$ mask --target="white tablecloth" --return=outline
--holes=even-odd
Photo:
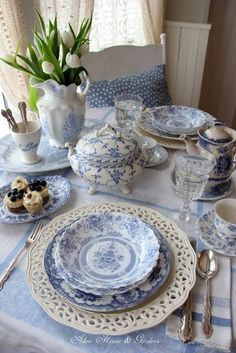
[[[176,352],[219,352],[215,349],[210,349],[201,344],[184,344],[166,334],[166,322],[144,331],[116,337],[89,335],[60,324],[51,319],[41,307],[33,300],[25,278],[25,272],[27,264],[26,255],[9,278],[0,294],[0,353],[25,353],[58,352],[62,353],[77,352],[101,353],[110,352],[146,352],[150,353],[155,352],[169,353]],[[146,168],[142,174],[132,183],[132,193],[128,195],[121,194],[118,188],[110,189],[100,188],[96,195],[91,196],[87,194],[88,187],[70,168],[56,172],[69,178],[72,184],[72,193],[70,202],[51,216],[53,217],[78,207],[107,200],[122,200],[151,207],[166,215],[174,209],[180,206],[182,202],[176,195],[169,181],[169,174],[171,167],[171,158],[172,152],[170,152],[170,158],[164,163],[154,168]],[[0,274],[9,263],[26,239],[32,228],[31,224],[7,225],[0,224]],[[88,112],[89,118],[96,119],[102,118],[104,122],[112,120],[113,109],[95,109]],[[192,211],[199,216],[213,207],[214,202],[200,202],[194,201],[192,207]],[[231,262],[232,296],[230,306],[236,299],[236,262],[233,258]],[[232,305],[232,320],[227,320],[227,326],[236,328],[236,310]],[[1,172],[1,186],[11,179],[13,175]],[[232,197],[236,197],[236,191],[233,191]],[[189,232],[189,236],[196,235]]]

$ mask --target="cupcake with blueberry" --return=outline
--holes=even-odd
[[[31,191],[31,192],[35,191],[39,192],[43,200],[43,204],[46,204],[49,200],[49,195],[48,188],[46,180],[41,180],[35,179],[30,183],[28,187],[27,192]]]
[[[14,188],[5,195],[4,199],[4,203],[10,211],[16,213],[20,212],[25,209],[23,203],[24,190],[22,189],[20,189]]]
[[[30,191],[26,193],[25,193],[23,197],[23,205],[29,213],[37,213],[41,211],[43,206],[43,199],[38,191]]]
[[[28,186],[28,182],[27,181],[24,177],[20,176],[17,176],[17,177],[13,179],[11,186],[12,189],[14,189],[26,191]]]

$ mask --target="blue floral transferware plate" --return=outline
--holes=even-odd
[[[47,135],[42,135],[38,149],[38,155],[41,156],[41,160],[37,163],[28,165],[22,163],[19,158],[19,150],[12,138],[10,134],[0,139],[0,169],[8,172],[28,174],[29,173],[33,173],[37,174],[43,172],[48,172],[65,168],[70,167],[70,163],[68,159],[68,149],[63,149],[54,147],[49,144],[49,140]]]
[[[173,133],[170,133],[166,131],[162,131],[161,129],[156,126],[153,125],[153,121],[157,119],[157,115],[158,109],[168,106],[162,106],[164,107],[150,108],[149,108],[143,113],[141,115],[137,120],[138,125],[145,131],[155,136],[156,136],[169,139],[178,141],[182,141],[180,138],[181,133],[177,132]],[[214,118],[208,114],[204,113],[205,114],[209,117],[209,119],[208,123],[203,126],[210,126],[214,125]],[[195,138],[195,134],[193,134],[192,138]],[[172,107],[176,107],[174,106],[169,106]]]
[[[120,213],[106,212],[97,214],[90,215],[75,222],[65,229],[58,244],[57,255],[55,259],[59,270],[62,276],[71,286],[87,293],[91,293],[97,295],[110,295],[124,292],[136,286],[147,279],[157,262],[159,254],[159,243],[152,228],[137,217]]]
[[[209,191],[204,191],[202,195],[198,200],[207,201],[213,201],[218,200],[224,198],[228,196],[232,193],[234,185],[233,184],[232,178],[226,183],[224,183],[223,187],[221,187],[215,188],[215,190],[211,192]],[[176,184],[175,169],[173,168],[170,173],[170,181],[173,187],[176,189]]]
[[[219,253],[228,256],[236,256],[236,239],[228,238],[223,236],[218,233],[214,225],[214,210],[211,210],[199,218],[197,225],[200,232],[200,237],[204,244],[205,244],[210,248]]]
[[[22,213],[16,213],[10,212],[4,204],[0,201],[0,223],[11,224],[32,222],[41,218],[45,217],[54,212],[68,202],[70,197],[71,189],[71,185],[69,180],[59,175],[52,176],[43,176],[43,179],[47,181],[48,188],[50,197],[48,202],[44,205],[42,211],[38,213],[32,214],[25,211],[20,212]],[[5,195],[11,188],[11,183],[0,188],[0,194]],[[35,178],[28,178],[27,179],[29,182]]]
[[[136,306],[142,303],[142,302],[150,297],[160,289],[166,281],[170,271],[171,257],[167,241],[165,239],[156,229],[153,229],[160,245],[159,256],[157,264],[153,271],[145,282],[139,285],[135,288],[124,293],[107,296],[98,296],[86,293],[72,287],[67,283],[58,271],[58,269],[55,263],[55,255],[61,235],[63,231],[58,232],[48,246],[45,253],[44,260],[44,267],[50,282],[54,289],[62,296],[71,303],[81,308],[92,311],[104,312],[108,312],[121,310]]]
[[[168,105],[170,106],[163,106],[155,108],[152,112],[153,116],[152,121],[153,127],[163,132],[168,133],[172,135],[178,135],[185,134],[192,135],[196,134],[198,129],[204,126],[212,125],[212,117],[208,114],[198,109],[182,106]]]

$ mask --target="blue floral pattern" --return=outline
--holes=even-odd
[[[48,172],[53,171],[58,169],[62,169],[70,166],[70,163],[68,159],[68,149],[61,149],[51,146],[49,142],[48,136],[43,134],[41,137],[40,143],[38,149],[38,154],[42,157],[40,162],[36,164],[26,165],[22,164],[19,158],[19,151],[17,147],[13,142],[11,135],[8,135],[0,139],[0,169],[10,172],[19,173],[31,173]]]
[[[137,120],[138,125],[144,130],[152,134],[153,135],[174,139],[175,138],[179,138],[180,134],[178,131],[170,133],[166,131],[163,131],[155,125],[155,121],[158,119],[159,113],[163,110],[167,110],[171,116],[171,114],[173,114],[173,118],[175,117],[178,111],[182,111],[182,109],[193,109],[197,112],[198,110],[193,108],[184,107],[171,105],[172,106],[166,106],[148,109],[143,113],[141,115]],[[208,114],[199,110],[200,113],[200,114],[204,114],[206,118],[206,125],[212,125],[213,123],[212,117]]]
[[[57,266],[62,277],[74,287],[89,293],[100,295],[106,295],[116,293],[120,293],[132,288],[145,279],[150,273],[156,264],[159,253],[159,244],[152,228],[138,218],[133,216],[116,213],[105,212],[88,216],[74,223],[66,229],[58,243],[57,257],[55,258]]]
[[[67,203],[70,197],[71,189],[71,185],[69,180],[59,175],[55,175],[53,176],[44,176],[43,175],[43,179],[47,181],[49,192],[50,198],[48,202],[44,205],[42,211],[38,213],[32,214],[25,211],[20,213],[14,213],[10,212],[2,202],[0,202],[0,223],[10,224],[14,224],[32,222],[38,219],[45,217],[50,214],[54,212],[61,207],[66,203]],[[11,183],[1,188],[0,189],[0,193],[3,194],[7,193],[11,188]],[[31,178],[27,177],[29,182],[37,177]],[[38,179],[42,178],[39,175]]]
[[[200,235],[201,240],[210,248],[219,253],[223,254],[227,256],[236,256],[236,239],[231,239],[219,234],[216,229],[214,225],[214,223],[215,215],[214,210],[212,210],[207,213],[206,213],[199,219],[198,224]]]
[[[77,141],[80,134],[83,128],[85,119],[84,115],[79,115],[74,113],[70,113],[68,117],[65,119],[64,128],[64,140],[65,142],[70,141]]]
[[[108,312],[116,310],[120,310],[135,306],[141,303],[157,291],[164,283],[168,277],[170,270],[170,263],[171,257],[167,241],[165,239],[157,230],[153,228],[154,231],[160,245],[160,252],[157,265],[147,280],[133,289],[124,293],[110,296],[102,297],[80,291],[80,290],[72,288],[61,276],[55,264],[55,255],[60,237],[65,229],[58,232],[48,246],[44,258],[44,266],[50,282],[54,288],[56,290],[66,299],[71,303],[79,307],[92,311]]]
[[[153,112],[153,117],[152,121],[153,127],[163,132],[168,133],[172,135],[177,135],[186,134],[191,135],[196,134],[199,128],[208,126],[212,124],[212,117],[208,114],[198,109],[189,107],[181,106],[170,105],[156,108]]]
[[[165,65],[157,65],[149,69],[112,80],[108,80],[92,82],[87,97],[87,101],[90,106],[91,107],[114,106],[115,97],[120,94],[132,94],[141,96],[143,98],[143,102],[147,107],[152,107],[171,104],[171,99],[168,92],[168,88],[165,73]]]
[[[31,142],[27,144],[19,144],[19,147],[22,151],[27,152],[33,151],[38,148],[39,143],[35,143]]]

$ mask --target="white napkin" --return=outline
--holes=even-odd
[[[197,275],[196,283],[192,291],[193,303],[192,302],[193,318],[192,324],[194,339],[192,342],[201,343],[211,348],[219,349],[230,352],[232,339],[232,328],[231,305],[230,297],[231,295],[231,261],[229,257],[217,255],[218,271],[214,278],[210,279],[211,310],[213,329],[213,333],[211,337],[207,339],[202,332],[201,323],[205,289],[205,282]],[[166,334],[178,339],[177,329],[180,327],[181,307],[167,319],[166,330]]]

